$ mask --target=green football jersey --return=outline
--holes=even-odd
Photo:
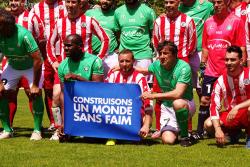
[[[102,60],[98,57],[88,53],[86,51],[79,62],[75,62],[69,58],[68,57],[61,62],[58,69],[58,74],[61,82],[64,82],[64,76],[68,74],[68,73],[72,73],[80,76],[88,80],[91,80],[92,74],[103,75],[103,69]]]
[[[200,51],[202,50],[202,35],[204,23],[212,14],[213,16],[213,5],[212,3],[205,0],[201,5],[199,1],[200,0],[196,0],[196,2],[192,5],[194,6],[189,7],[185,6],[182,4],[180,4],[179,9],[182,12],[186,14],[192,18],[193,18],[196,26],[197,34],[197,42],[198,40],[197,46],[197,50]]]
[[[161,88],[162,92],[168,92],[174,90],[176,87],[177,83],[184,83],[188,85],[188,86],[184,94],[183,95],[183,99],[192,100],[193,98],[192,84],[191,69],[189,65],[185,62],[182,60],[177,59],[177,63],[176,64],[171,70],[167,70],[161,65],[159,60],[158,60],[154,62],[148,67],[148,71],[152,73],[153,73],[157,80],[160,88]],[[172,107],[173,100],[163,100],[163,103],[165,106]]]
[[[37,44],[31,33],[28,30],[21,26],[16,24],[17,29],[16,33],[9,38],[4,37],[0,36],[0,50],[2,51],[3,55],[7,57],[8,58],[8,62],[11,67],[17,70],[25,70],[33,67],[33,60],[30,55],[32,53],[38,50],[39,49]]]
[[[114,52],[118,45],[115,34],[114,15],[114,10],[110,10],[106,12],[104,12],[99,8],[95,8],[97,9],[93,9],[86,11],[85,15],[95,18],[99,23],[105,31],[108,36],[110,40],[109,45],[109,52],[112,53]],[[92,46],[93,52],[94,54],[98,54],[100,51],[101,47],[101,43],[99,39],[94,35],[92,38]]]
[[[128,49],[132,50],[136,59],[145,59],[152,58],[152,50],[150,47],[151,37],[151,33],[153,29],[153,25],[154,21],[156,18],[155,12],[151,8],[144,4],[140,4],[138,8],[134,9],[129,8],[125,5],[123,5],[117,9],[116,9],[114,17],[115,17],[115,24],[116,30],[121,32],[120,39],[120,43],[119,50]]]

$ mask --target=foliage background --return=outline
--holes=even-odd
[[[154,9],[157,15],[161,14],[160,13],[164,12],[164,1],[162,0],[139,0],[146,3]],[[0,7],[5,7],[7,4],[9,0],[0,0]],[[115,0],[118,2],[118,6],[124,3],[124,0]],[[39,1],[40,0],[28,0],[29,3],[35,3]],[[95,4],[97,0],[88,0],[91,2],[89,3]]]

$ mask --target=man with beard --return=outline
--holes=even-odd
[[[107,81],[107,82],[114,83],[120,83],[137,84],[141,87],[141,92],[146,92],[150,91],[150,90],[145,77],[140,73],[133,68],[134,62],[135,62],[133,52],[127,49],[123,49],[120,53],[119,52],[118,59],[120,70],[118,71],[112,71],[108,74]],[[147,137],[152,121],[152,106],[150,105],[150,101],[151,100],[147,99],[143,101],[143,105],[141,109],[142,122],[142,126],[139,133],[141,137]],[[115,140],[108,140],[106,144],[107,145],[115,145]]]
[[[119,51],[126,49],[130,49],[133,53],[135,57],[135,66],[146,68],[152,63],[153,53],[152,55],[152,50],[150,46],[151,40],[151,33],[153,29],[153,23],[156,17],[155,12],[150,8],[146,5],[139,2],[139,0],[125,0],[125,4],[118,8],[116,10],[114,15],[115,19],[115,30],[120,33],[120,37],[118,37],[118,41],[120,41]],[[149,76],[148,81],[151,80]]]
[[[0,8],[0,49],[4,55],[8,58],[8,64],[2,73],[0,84],[0,118],[2,122],[4,130],[0,135],[0,139],[10,138],[12,135],[12,129],[10,128],[9,117],[9,113],[8,100],[9,96],[13,96],[13,90],[15,91],[18,83],[21,77],[24,76],[27,78],[30,87],[29,94],[32,100],[32,107],[34,114],[34,130],[31,136],[30,140],[41,140],[41,130],[43,115],[43,108],[42,91],[41,89],[42,85],[40,81],[41,74],[42,70],[42,58],[38,47],[32,35],[28,30],[21,26],[15,23],[15,19],[12,14]]]
[[[32,7],[31,12],[36,14],[43,22],[43,24],[45,28],[44,34],[46,39],[47,41],[49,37],[52,32],[55,22],[60,18],[64,18],[67,14],[67,12],[65,6],[65,2],[62,0],[41,0],[39,3],[35,4],[33,8]],[[47,52],[42,55],[45,56],[44,63],[44,81],[43,86],[45,93],[45,104],[47,112],[50,122],[50,126],[47,130],[54,130],[54,120],[52,112],[52,97],[53,91],[54,79],[57,74],[53,69],[47,57]],[[57,55],[59,55],[61,50],[57,50]],[[46,51],[45,47],[42,48]]]
[[[63,45],[63,42],[69,34],[77,34],[81,36],[83,43],[82,48],[84,52],[92,53],[92,36],[95,35],[99,38],[102,44],[98,56],[103,60],[107,54],[109,46],[109,39],[107,35],[103,29],[95,19],[91,17],[84,15],[82,10],[81,0],[66,0],[65,3],[68,15],[68,16],[58,20],[55,25],[52,33],[50,37],[46,46],[49,60],[56,74],[58,69],[59,64],[65,57]],[[52,113],[60,113],[60,103],[59,98],[61,90],[60,87],[60,82],[58,76],[55,76],[53,90]],[[57,47],[54,46],[59,43],[60,45],[60,54],[58,57],[56,51]],[[57,133],[56,131],[50,140],[58,140]]]
[[[225,60],[224,62],[226,50],[227,46],[235,45],[240,46],[243,52],[243,61],[245,62],[246,58],[246,54],[245,49],[246,44],[244,24],[241,19],[228,11],[227,0],[213,0],[215,14],[206,21],[204,25],[204,29],[202,39],[202,51],[201,66],[200,64],[201,71],[205,71],[204,73],[204,77],[202,85],[202,95],[200,105],[198,121],[198,127],[201,127],[198,132],[201,137],[203,135],[203,131],[204,121],[209,117],[209,113],[210,99],[214,83],[220,75],[224,72],[225,68]]]
[[[74,35],[69,35],[65,38],[64,43],[64,49],[66,56],[66,57],[60,64],[58,69],[58,73],[60,80],[60,84],[62,91],[63,89],[63,83],[66,81],[84,81],[103,82],[103,71],[102,60],[98,57],[94,55],[82,51],[83,44],[82,37],[76,34]],[[64,113],[63,90],[60,95],[60,99],[61,103],[60,102],[62,117],[62,124],[59,128],[59,133],[61,137],[63,134],[64,121],[63,115],[64,117]]]
[[[174,144],[178,137],[179,130],[181,139],[180,144],[181,146],[186,147],[190,146],[194,143],[188,136],[188,118],[193,116],[195,112],[195,105],[193,99],[192,85],[191,76],[191,69],[189,65],[184,61],[178,58],[178,51],[177,47],[173,42],[169,41],[164,41],[159,43],[157,48],[158,54],[158,59],[149,66],[148,69],[143,69],[135,68],[140,72],[145,74],[152,73],[156,78],[159,84],[162,93],[157,93],[145,92],[141,94],[142,99],[158,100],[162,100],[161,109],[161,115],[160,119],[161,129],[160,131],[163,144]]]
[[[20,25],[21,25],[30,31],[37,42],[40,49],[44,49],[46,43],[45,41],[43,31],[44,33],[44,27],[42,22],[38,16],[33,13],[32,13],[25,9],[24,4],[25,6],[25,0],[10,0],[9,3],[9,7],[11,14],[15,15],[16,23]],[[14,116],[16,112],[17,108],[17,100],[18,88],[23,87],[28,97],[28,91],[30,88],[27,79],[24,77],[22,77],[19,82],[15,93],[13,92],[14,97],[9,97],[10,120],[10,124],[12,128]],[[5,57],[2,62],[2,68],[4,69],[8,60]],[[29,98],[29,102],[30,108],[32,115],[32,100],[33,99]]]
[[[108,72],[110,69],[111,68],[118,64],[118,60],[117,55],[115,52],[116,48],[117,50],[118,45],[115,34],[114,14],[114,11],[113,6],[115,2],[115,0],[99,0],[100,8],[89,10],[85,13],[85,15],[93,17],[98,21],[103,28],[104,30],[107,34],[110,40],[109,41],[109,54],[105,58],[103,62],[104,70],[104,77],[106,77]],[[99,39],[95,36],[93,36],[92,43],[93,54],[98,54],[100,50],[101,46],[101,43]]]
[[[250,113],[248,109],[249,105],[250,93],[250,72],[249,68],[243,68],[242,64],[243,62],[242,55],[242,51],[240,47],[236,46],[228,46],[225,57],[225,63],[227,71],[221,75],[215,83],[213,91],[211,97],[210,114],[210,118],[205,122],[205,128],[210,132],[215,131],[215,138],[218,145],[220,146],[225,144],[225,132],[229,135],[231,144],[238,143],[239,137],[238,132],[242,129],[246,129],[247,136],[246,145],[247,148],[250,149]],[[224,111],[221,111],[223,104]]]

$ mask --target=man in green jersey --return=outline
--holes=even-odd
[[[103,28],[109,38],[109,54],[105,57],[103,61],[104,71],[104,76],[106,79],[107,74],[110,69],[111,68],[118,64],[118,56],[116,52],[115,54],[115,50],[118,48],[118,44],[116,38],[115,32],[114,13],[114,8],[115,0],[99,0],[100,8],[91,9],[86,11],[85,15],[90,16],[95,18]],[[100,51],[101,47],[101,41],[95,36],[93,36],[92,40],[92,44],[93,54],[97,55]]]
[[[61,100],[60,104],[62,116],[64,115],[63,88],[63,83],[66,81],[86,81],[103,82],[103,71],[102,60],[98,57],[94,55],[82,51],[83,42],[81,36],[80,36],[76,34],[74,35],[68,35],[65,40],[64,43],[64,48],[67,58],[60,63],[58,70],[58,74],[60,79],[62,92],[61,91],[60,100]],[[59,136],[61,136],[63,132],[63,128],[64,124],[62,118],[62,125],[59,129]]]
[[[151,8],[137,0],[125,0],[125,4],[118,8],[116,10],[114,15],[115,19],[115,25],[116,31],[120,32],[120,43],[119,50],[128,49],[132,51],[135,57],[135,66],[146,68],[152,63],[152,50],[150,46],[153,27],[153,23],[156,17],[155,12]]]
[[[159,55],[158,59],[149,66],[148,69],[137,69],[146,74],[151,73],[155,76],[157,80],[162,93],[156,93],[146,92],[141,95],[142,99],[156,99],[162,101],[161,110],[161,116],[160,120],[162,141],[165,144],[174,144],[178,136],[179,128],[181,138],[180,145],[186,147],[192,145],[192,140],[188,136],[188,117],[192,117],[195,112],[195,105],[193,99],[192,87],[191,70],[190,66],[185,62],[177,58],[178,51],[177,47],[173,42],[169,41],[164,41],[159,44],[157,50]]]
[[[201,98],[201,86],[198,81],[198,72],[200,68],[200,64],[202,48],[202,35],[204,24],[204,23],[213,13],[213,5],[212,3],[207,1],[208,0],[182,0],[182,2],[179,7],[179,10],[184,13],[191,17],[194,21],[196,26],[197,38],[197,52],[195,52],[193,56],[190,57],[190,64],[192,71],[192,75],[193,87],[196,88],[197,93]],[[199,119],[197,127],[197,133],[193,136],[199,139],[203,138],[203,124],[201,120],[204,113],[200,111],[199,115],[198,119]]]
[[[31,33],[27,30],[21,26],[15,24],[15,18],[8,12],[3,9],[0,9],[0,49],[4,56],[8,57],[8,65],[4,69],[1,76],[0,87],[0,119],[1,119],[4,131],[0,134],[0,139],[10,138],[12,135],[12,129],[10,128],[9,115],[8,98],[13,95],[13,91],[16,90],[17,85],[21,77],[24,76],[26,77],[29,83],[30,87],[30,91],[29,95],[32,99],[32,105],[34,116],[34,130],[31,136],[30,140],[41,140],[41,129],[43,114],[43,109],[42,90],[41,92],[42,85],[40,80],[41,76],[42,68],[42,58],[38,47]]]

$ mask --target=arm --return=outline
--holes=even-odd
[[[152,38],[154,50],[156,51],[159,43],[160,41],[160,26],[158,24],[159,21],[157,21],[161,19],[157,19],[154,23],[154,25],[152,34],[153,40]]]
[[[95,35],[98,37],[102,44],[101,47],[100,51],[98,55],[102,60],[108,53],[109,49],[109,38],[105,31],[103,29],[99,24],[94,18],[91,18],[91,25],[92,23],[91,27],[94,29],[92,29]]]
[[[162,99],[170,100],[174,100],[182,98],[183,95],[188,86],[187,84],[183,83],[177,83],[176,88],[173,90],[168,92],[160,93],[154,93],[154,94],[150,92],[147,92],[143,93],[141,97],[144,99],[151,99],[164,100]]]
[[[237,114],[239,110],[243,108],[247,108],[250,107],[250,99],[247,100],[233,107],[231,111],[229,113],[227,117],[227,121],[229,122],[233,120]]]
[[[218,145],[224,145],[225,143],[225,137],[224,133],[221,128],[219,119],[216,119],[212,120],[212,123],[215,130],[215,138]]]
[[[33,80],[33,84],[31,88],[31,94],[35,94],[39,93],[39,84],[41,76],[42,70],[42,58],[39,50],[36,51],[30,54],[31,58],[32,56],[33,62],[33,74],[34,78]]]
[[[145,138],[145,136],[146,138],[148,134],[152,123],[152,111],[145,111],[145,116],[143,121],[143,125],[140,130],[139,134],[140,136]]]
[[[150,72],[149,72],[148,68],[134,67],[135,70],[143,74],[144,75],[148,75],[152,73]],[[119,70],[119,69],[118,68],[118,70]]]

